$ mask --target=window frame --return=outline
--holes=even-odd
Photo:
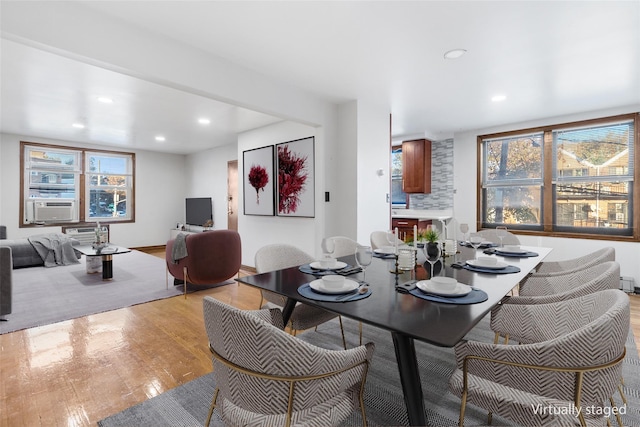
[[[537,127],[483,135],[477,135],[477,184],[476,223],[478,230],[494,227],[501,224],[488,223],[484,221],[484,212],[485,206],[483,181],[485,176],[484,148],[484,141],[490,139],[505,138],[528,134],[543,133],[543,150],[542,163],[543,177],[541,207],[542,225],[533,227],[525,226],[510,229],[516,234],[573,238],[624,241],[640,241],[640,128],[640,113],[630,113],[621,115],[564,123],[559,123]],[[605,235],[601,229],[595,230],[589,227],[581,228],[556,226],[554,222],[556,213],[555,204],[555,196],[556,186],[560,181],[554,181],[554,160],[553,133],[561,130],[610,124],[625,121],[633,121],[633,135],[634,141],[633,176],[630,182],[631,187],[629,191],[629,227],[632,234],[621,234],[612,228]]]
[[[135,202],[136,170],[135,153],[129,152],[88,148],[20,141],[20,187],[19,228],[26,228],[46,226],[66,226],[100,222],[105,224],[116,223],[135,223]],[[29,160],[26,156],[26,150],[31,147],[37,149],[53,151],[58,150],[77,154],[79,161],[75,171],[78,182],[73,183],[75,187],[76,217],[72,221],[47,222],[43,224],[34,222],[27,222],[26,213],[26,203],[30,197],[26,194],[31,184],[26,181],[28,164]],[[127,157],[128,174],[124,174],[130,179],[130,184],[124,188],[130,193],[131,200],[127,202],[127,216],[121,217],[89,217],[89,198],[91,186],[87,179],[93,173],[88,170],[88,160],[91,155],[95,156],[102,154],[111,157]]]

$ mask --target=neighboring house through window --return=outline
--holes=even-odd
[[[579,237],[586,235],[640,237],[634,230],[634,199],[637,207],[638,190],[634,184],[638,179],[638,172],[634,166],[634,156],[637,146],[637,132],[638,113],[616,117],[478,137],[481,160],[480,216],[482,227],[492,228],[498,225],[507,225],[510,229]]]
[[[123,152],[96,150],[21,142],[21,169],[23,173],[21,184],[21,226],[45,224],[49,225],[70,223],[102,221],[107,222],[125,222],[134,220],[134,186],[135,154]]]

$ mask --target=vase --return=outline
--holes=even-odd
[[[434,242],[429,242],[425,245],[427,245],[427,253],[429,257],[435,257],[439,255],[437,244],[438,246],[438,244]]]

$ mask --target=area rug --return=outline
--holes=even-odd
[[[98,422],[100,427],[147,426],[200,426],[204,424],[215,387],[215,382],[212,374],[208,374]],[[405,426],[408,422],[391,337],[386,331],[364,325],[364,341],[375,341],[376,347],[373,361],[367,378],[365,400],[368,426]],[[448,380],[455,368],[453,350],[416,342],[416,349],[425,401],[428,426],[457,426],[460,400],[448,391]],[[624,362],[623,372],[625,381],[624,390],[628,400],[623,421],[625,426],[640,426],[640,361],[635,343],[630,333],[627,343],[627,356]],[[298,337],[314,344],[333,349],[342,349],[339,329],[334,321],[319,327],[317,332],[306,332]],[[466,409],[465,426],[487,425],[486,412],[470,405]],[[466,338],[492,343],[493,335],[488,326],[488,321],[484,320],[468,334]],[[358,342],[358,326],[356,322],[343,319],[349,346],[354,347]],[[362,420],[358,411],[354,411],[350,417],[343,422],[342,426],[362,426]],[[492,426],[510,426],[514,424],[494,415]],[[214,413],[211,426],[223,426],[221,419]],[[616,395],[616,405],[622,405],[620,398]],[[612,424],[617,425],[616,420],[612,418]]]
[[[113,255],[113,280],[103,282],[101,273],[93,274],[86,274],[85,256],[79,264],[47,268],[43,267],[22,268],[13,270],[13,294],[12,313],[6,316],[7,321],[0,322],[0,334],[53,323],[175,296],[182,293],[182,286],[173,287],[173,278],[169,275],[169,289],[166,288],[165,273],[166,269],[164,259],[135,250],[130,253]]]

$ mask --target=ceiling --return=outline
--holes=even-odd
[[[359,99],[388,108],[393,117],[393,136],[422,135],[436,139],[449,137],[457,132],[622,107],[640,108],[640,1],[511,1],[412,1],[297,1],[124,1],[120,2],[80,1],[74,3],[157,36],[159,43],[167,37],[256,72],[308,91],[329,102],[338,103]],[[1,75],[1,127],[6,133],[188,154],[235,141],[235,134],[282,120],[275,117],[80,62],[6,38],[3,32]],[[466,54],[455,60],[443,59],[446,50],[465,48]],[[113,104],[98,103],[98,95],[113,98]],[[498,93],[507,97],[503,102],[490,101]],[[196,121],[204,116],[212,122],[203,126]],[[72,128],[71,123],[83,122],[85,129]],[[154,141],[159,134],[165,136],[165,142]]]

